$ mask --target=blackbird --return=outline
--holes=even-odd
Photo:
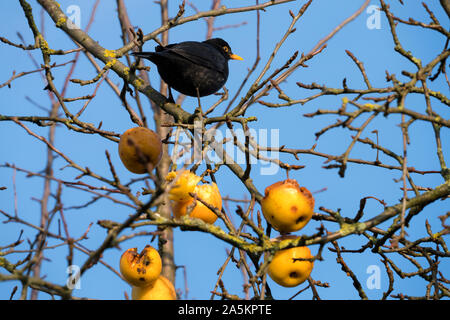
[[[131,53],[136,56],[147,59],[154,63],[157,67],[159,74],[169,87],[169,99],[173,100],[172,94],[170,89],[172,88],[185,95],[196,97],[201,97],[213,94],[223,87],[227,80],[229,72],[228,65],[228,60],[232,59],[237,60],[244,60],[240,57],[232,53],[231,49],[228,43],[219,37],[201,42],[187,41],[165,46],[157,46],[154,52],[141,52]]]

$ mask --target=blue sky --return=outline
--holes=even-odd
[[[361,74],[344,50],[349,50],[363,63],[373,87],[386,87],[386,69],[401,81],[407,81],[401,70],[415,71],[414,66],[392,50],[394,46],[387,21],[382,13],[380,29],[368,29],[366,22],[370,15],[364,12],[328,42],[328,48],[307,63],[308,68],[299,68],[281,87],[291,98],[298,99],[310,96],[312,92],[298,87],[295,82],[324,84],[340,88],[345,77],[350,88],[365,88]],[[337,170],[323,169],[325,159],[309,155],[300,155],[299,161],[288,155],[280,155],[282,161],[307,166],[302,170],[291,172],[290,176],[313,192],[326,188],[325,192],[315,193],[316,211],[321,206],[334,210],[340,208],[343,215],[353,217],[358,210],[361,197],[372,196],[382,199],[389,205],[397,203],[402,196],[400,177],[402,172],[349,163],[345,178],[338,177]],[[256,116],[259,120],[250,124],[253,129],[279,130],[280,145],[307,150],[316,142],[314,133],[335,121],[333,116],[307,118],[302,115],[320,109],[338,109],[343,97],[323,97],[303,105],[273,109],[254,103],[245,116]],[[189,299],[209,299],[217,277],[216,273],[225,260],[230,246],[207,234],[177,230],[175,234],[175,263],[186,268]],[[362,0],[333,1],[329,0],[315,0],[296,26],[297,30],[287,40],[274,60],[269,73],[282,65],[296,51],[307,53],[315,44],[361,6]],[[110,178],[104,150],[109,151],[120,178],[125,182],[137,177],[121,166],[116,144],[99,136],[76,134],[59,125],[56,131],[55,146],[76,162]],[[230,28],[217,31],[213,35],[227,40],[234,52],[245,60],[230,62],[230,76],[226,85],[232,97],[255,60],[256,13],[249,12],[220,17],[215,20],[215,27],[246,23],[238,28]],[[14,123],[2,121],[0,125],[0,164],[10,163],[33,172],[41,172],[45,166],[46,147]],[[46,115],[46,111],[35,105],[51,108],[41,75],[35,73],[14,81],[11,88],[0,88],[0,115]],[[131,212],[129,208],[103,200],[83,210],[65,210],[72,238],[82,236],[90,223],[94,223],[84,244],[89,249],[97,248],[105,236],[105,230],[95,224],[100,218],[123,222]],[[134,125],[110,87],[104,83],[80,120],[96,124],[102,121],[102,128],[120,133]],[[268,8],[261,15],[261,62],[243,92],[247,90],[262,68],[290,23],[289,9],[296,13],[305,0]],[[324,261],[317,261],[311,276],[316,280],[330,283],[330,288],[316,288],[323,299],[359,299],[350,279],[344,274],[327,245],[323,252]],[[361,254],[346,254],[344,259],[359,278],[369,298],[380,298],[389,284],[380,257],[368,252]],[[104,266],[96,265],[81,280],[81,289],[74,291],[75,296],[102,299],[123,299],[124,291],[131,292],[129,286]],[[432,127],[427,123],[416,121],[410,128],[411,146],[408,150],[408,164],[420,170],[439,170]],[[400,25],[397,31],[403,45],[426,64],[443,49],[445,39],[438,33]],[[102,0],[89,35],[105,48],[116,49],[122,46],[115,2]],[[38,225],[40,209],[37,200],[42,196],[43,179],[17,172],[15,176],[19,217]],[[15,1],[1,1],[0,6],[1,35],[14,42],[20,42],[16,33],[21,32],[27,44],[34,42],[20,6]],[[361,137],[375,139],[372,130],[379,130],[380,144],[400,154],[402,150],[402,138],[399,125],[401,116],[392,115],[387,118],[380,116],[368,126]],[[160,26],[159,7],[152,1],[125,1],[131,21],[148,33]],[[37,69],[26,52],[0,43],[0,53],[3,63],[0,83],[6,82],[13,73]],[[436,232],[441,224],[437,217],[448,211],[448,200],[432,203],[406,230],[411,240],[426,235],[425,218]],[[50,281],[64,284],[67,278],[66,265],[67,246],[47,250],[42,273]],[[316,150],[335,155],[342,154],[351,141],[351,132],[340,128],[329,131],[318,140]],[[206,34],[206,22],[199,20],[170,30],[169,43],[190,40],[202,41]],[[222,195],[236,198],[248,195],[239,180],[226,168],[222,168],[216,175]],[[14,213],[13,169],[0,167],[0,186],[7,186],[6,190],[0,192],[0,209]],[[68,50],[75,47],[65,34],[55,28],[49,17],[43,14],[46,38],[51,48]],[[402,17],[428,22],[429,17],[418,0],[403,6],[397,1],[389,1],[392,11]],[[0,247],[16,240],[21,229],[25,231],[24,237],[34,239],[35,232],[21,224],[0,224]],[[272,175],[260,175],[260,169],[268,164],[258,163],[252,170],[252,179],[262,194],[268,185],[287,177],[282,169]],[[394,294],[424,295],[426,282],[415,279],[402,280],[397,278]],[[242,296],[242,274],[231,264],[227,268],[223,279],[228,292]],[[66,207],[82,204],[90,200],[91,194],[64,188],[62,196]],[[381,290],[370,290],[366,288],[367,269],[371,264],[381,267]],[[97,75],[88,60],[82,55],[72,78],[90,79]],[[80,172],[65,167],[65,162],[60,158],[55,161],[55,176],[72,181]],[[440,174],[422,175],[413,174],[415,184],[434,187],[444,182]],[[268,280],[274,297],[278,299],[288,299],[306,284],[288,290]],[[376,152],[365,145],[356,145],[350,157],[375,160]],[[445,28],[449,28],[449,19],[436,1],[425,1]],[[86,27],[93,1],[76,1],[81,9],[81,28]],[[353,234],[339,242],[343,247],[358,249],[366,240]],[[91,94],[95,86],[81,87],[72,83],[67,92],[68,97]],[[408,107],[419,112],[425,112],[424,97],[411,95],[407,101]],[[369,200],[366,206],[364,220],[379,214],[383,208],[378,202]],[[117,269],[121,251],[112,249],[105,252],[103,260]],[[70,66],[53,69],[58,89],[62,89],[63,81]],[[138,237],[122,244],[122,249],[133,247],[142,248],[150,239]],[[16,282],[0,283],[0,299],[8,299]],[[430,85],[434,90],[449,94],[445,82],[442,76]],[[447,120],[450,115],[449,108],[434,101],[433,108]],[[320,223],[312,220],[305,228],[295,234],[313,234]],[[222,1],[228,7],[253,5],[254,1],[231,1]],[[39,28],[42,22],[39,5],[30,0]],[[415,267],[403,259],[392,258],[407,271],[415,271]],[[209,1],[191,0],[200,11],[210,9]],[[184,290],[184,271],[178,269],[176,288]],[[195,99],[187,98],[181,106],[191,112],[195,107]],[[33,132],[46,136],[48,129],[26,123]],[[442,129],[443,149],[448,157],[448,130]],[[156,69],[151,64],[150,79],[153,84],[160,84]],[[87,256],[76,250],[73,263],[83,264]],[[179,1],[170,1],[170,16],[176,15]],[[61,63],[71,60],[70,56],[54,56],[52,62]],[[76,2],[72,0],[58,1],[64,10]],[[69,103],[72,113],[81,108],[83,102]],[[237,224],[234,203],[229,203],[229,213]],[[30,53],[40,65],[43,60],[37,50]],[[311,299],[311,290],[306,290],[297,299]],[[212,104],[217,97],[202,98],[202,105]],[[144,50],[153,50],[155,43],[149,40],[144,46]],[[272,94],[262,100],[278,103],[276,95]],[[120,88],[121,80],[110,72],[110,77]],[[397,164],[381,153],[381,162]],[[337,231],[336,224],[325,224],[329,231]],[[14,261],[24,255],[14,254],[6,257]],[[146,101],[146,116],[151,119],[151,110]],[[216,109],[216,115],[225,109],[226,103]],[[195,13],[187,6],[185,16]],[[86,183],[100,184],[92,179],[86,179]],[[134,191],[138,191],[142,185],[135,184]],[[22,244],[19,250],[26,250],[28,245]],[[57,233],[57,223],[50,229]],[[318,246],[310,248],[316,254]],[[364,118],[353,125],[361,125]],[[379,226],[385,229],[389,222]],[[45,293],[40,298],[49,298]]]

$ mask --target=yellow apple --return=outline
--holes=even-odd
[[[161,274],[151,285],[144,287],[138,287],[132,286],[132,299],[135,300],[176,300],[176,292],[174,287],[172,283],[166,278]]]
[[[292,179],[287,179],[287,180],[274,183],[266,188],[264,197],[261,201],[261,207],[264,217],[271,225],[275,229],[282,233],[287,233],[297,231],[303,228],[310,220],[314,211],[314,199],[311,193],[305,187],[300,187],[297,181]]]
[[[194,193],[201,199],[213,207],[217,208],[220,211],[222,208],[222,198],[219,191],[218,186],[214,183],[209,184],[205,184],[196,186],[193,193]],[[198,199],[195,203],[195,207],[191,210],[189,216],[194,218],[198,218],[202,220],[207,223],[213,224],[217,219],[217,215],[210,209],[201,202]],[[194,205],[194,198],[190,197],[190,199],[186,201],[172,201],[172,210],[175,217],[178,218],[187,214],[188,210]]]
[[[311,261],[300,261],[294,259],[309,259],[313,258],[310,249],[307,247],[293,247],[295,248],[284,249],[276,252],[268,267],[268,274],[273,281],[284,287],[294,287],[304,282],[309,276],[313,268],[314,263]]]
[[[123,253],[120,260],[120,271],[125,280],[131,285],[141,287],[150,285],[153,282],[159,277],[162,269],[162,260],[157,250],[148,244],[140,253],[137,252],[137,248],[130,248]]]
[[[186,201],[191,199],[189,193],[193,193],[196,186],[200,181],[202,177],[200,177],[188,170],[181,171],[170,171],[166,177],[166,181],[172,182],[171,181],[175,180],[173,187],[169,191],[169,199],[176,201]]]

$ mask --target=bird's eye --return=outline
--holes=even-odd
[[[223,47],[224,52],[228,53],[229,52],[229,48],[226,46]]]

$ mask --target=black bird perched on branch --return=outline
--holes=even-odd
[[[169,87],[169,99],[173,101],[171,90],[172,88],[185,95],[196,97],[201,97],[213,94],[223,87],[227,80],[229,72],[228,65],[228,60],[232,59],[237,60],[243,60],[240,56],[233,54],[228,43],[219,37],[201,42],[191,41],[182,42],[165,46],[157,46],[154,52],[137,52],[132,54],[138,57],[144,58],[149,60],[155,64],[162,79],[166,82]]]

